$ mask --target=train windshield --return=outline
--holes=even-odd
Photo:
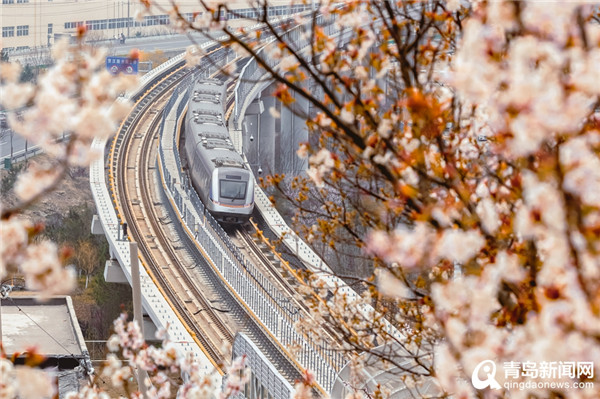
[[[220,180],[220,193],[219,197],[222,198],[233,199],[231,200],[238,199],[244,199],[245,197],[246,188],[247,182],[224,180]]]

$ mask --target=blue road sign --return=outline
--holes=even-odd
[[[115,75],[121,72],[125,74],[138,74],[138,66],[139,60],[123,57],[110,57],[106,57],[106,67],[109,72]]]

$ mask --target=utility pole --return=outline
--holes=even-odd
[[[130,258],[132,290],[133,300],[134,319],[139,325],[142,336],[144,335],[142,313],[141,288],[138,255],[138,247],[137,242],[130,242]],[[147,388],[145,384],[145,380],[147,376],[147,373],[136,366],[136,375],[138,384],[138,388],[144,399],[148,398],[147,393]]]

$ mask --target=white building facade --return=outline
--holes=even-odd
[[[162,10],[153,7],[153,14],[137,18],[145,9],[139,0],[2,0],[1,15],[2,47],[9,51],[51,46],[58,38],[65,36],[75,36],[79,25],[87,28],[86,40],[99,40],[115,38],[122,34],[126,37],[146,36],[173,33],[166,11],[171,3],[167,0],[160,0],[152,3],[163,4]],[[234,0],[226,2],[229,7],[236,10],[235,14],[231,12],[225,19],[230,20],[240,20],[242,16],[253,16],[255,11],[248,6],[248,1]],[[190,19],[201,9],[196,0],[177,1],[180,7],[180,12]],[[269,12],[273,17],[291,13],[290,0],[275,0]],[[307,6],[295,6],[294,11],[298,11]]]

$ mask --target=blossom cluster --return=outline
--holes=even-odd
[[[385,2],[354,1],[321,5],[321,24],[309,24],[299,37],[312,40],[306,53],[283,38],[266,51],[279,62],[276,68],[261,64],[279,82],[273,95],[298,116],[296,100],[300,95],[314,107],[306,117],[310,139],[299,148],[298,155],[309,160],[306,177],[268,176],[266,185],[297,205],[296,227],[329,262],[351,262],[356,245],[363,250],[365,268],[375,270],[363,280],[367,300],[412,341],[434,343],[433,365],[424,376],[435,380],[442,391],[460,398],[483,396],[468,380],[478,364],[489,358],[502,363],[517,358],[537,362],[588,362],[598,358],[600,348],[594,340],[600,331],[599,215],[600,128],[597,111],[600,95],[597,75],[600,65],[600,32],[597,7],[585,2],[469,2],[465,1]],[[361,317],[360,306],[341,290],[325,289],[309,276],[303,294],[314,297],[310,305],[313,317],[299,321],[298,328],[316,335],[324,324],[339,334],[340,348],[351,356],[369,350],[387,334],[377,313],[370,321]],[[536,387],[503,393],[515,397],[531,395],[550,396],[552,388]],[[596,397],[600,387],[559,391],[561,396]],[[345,41],[331,31],[349,32]]]
[[[212,398],[217,389],[217,378],[208,370],[203,370],[192,355],[183,355],[177,350],[164,331],[159,331],[156,335],[162,342],[160,348],[146,344],[138,323],[134,321],[127,321],[128,315],[124,313],[114,321],[114,332],[107,342],[108,354],[98,373],[96,373],[91,384],[80,392],[73,392],[68,395],[68,399],[102,398],[107,395],[98,385],[99,380],[107,379],[113,387],[122,391],[129,397],[140,397],[143,390],[149,398],[169,398],[176,394],[183,398]],[[232,367],[233,379],[227,386],[232,387],[239,385],[235,381],[244,381],[235,373],[240,370],[235,365],[243,364],[243,360],[237,360]],[[186,381],[181,384],[177,381],[178,377],[186,375]],[[145,386],[132,385],[133,378]]]
[[[59,249],[56,244],[46,241],[38,242],[35,237],[42,229],[43,225],[34,225],[18,215],[21,211],[57,185],[71,165],[86,166],[98,155],[91,152],[90,145],[94,138],[106,138],[115,132],[118,123],[129,110],[131,103],[119,97],[136,84],[136,77],[112,76],[104,67],[105,50],[97,49],[82,43],[72,47],[66,39],[56,43],[51,50],[55,63],[39,76],[36,84],[19,82],[21,67],[19,63],[0,63],[1,94],[0,103],[7,111],[10,128],[24,138],[32,145],[37,145],[50,155],[53,161],[47,164],[31,163],[25,172],[19,174],[13,190],[20,202],[11,208],[2,207],[0,225],[0,280],[10,272],[21,271],[25,276],[27,287],[39,291],[45,296],[69,292],[74,287],[75,276],[73,271],[62,266],[67,262],[69,253]]]
[[[600,358],[600,256],[600,120],[597,113],[600,95],[600,31],[597,7],[585,2],[467,1],[378,2],[355,0],[320,4],[321,24],[299,15],[294,21],[305,25],[298,36],[309,44],[306,52],[287,41],[290,25],[266,26],[276,43],[259,54],[259,36],[238,35],[220,20],[227,2],[204,2],[204,10],[186,24],[174,3],[169,13],[177,28],[205,31],[219,26],[227,37],[222,44],[255,58],[277,84],[272,94],[297,114],[294,103],[299,96],[313,105],[305,115],[310,136],[297,153],[309,161],[306,177],[295,177],[281,191],[298,206],[297,226],[327,260],[355,261],[360,257],[370,275],[348,279],[361,282],[361,298],[306,271],[300,288],[312,317],[301,318],[296,328],[326,343],[337,340],[339,349],[361,369],[360,353],[400,344],[419,368],[402,370],[416,382],[431,381],[444,393],[459,398],[494,397],[493,391],[478,391],[469,380],[483,360],[507,363],[517,359],[538,363],[593,362]],[[108,135],[124,109],[113,98],[128,85],[93,71],[101,64],[99,53],[79,51],[75,56],[58,61],[37,86],[17,84],[18,66],[2,65],[3,105],[14,108],[34,105],[9,120],[17,131],[66,163],[86,163],[91,157],[85,146],[95,137]],[[215,388],[212,376],[204,374],[192,358],[181,358],[166,340],[162,349],[145,346],[138,326],[122,317],[115,322],[115,333],[108,341],[109,354],[101,375],[127,391],[131,377],[140,370],[148,373],[147,388],[153,397],[168,397],[175,389],[171,374],[183,372],[190,377],[178,388],[179,397],[209,397]],[[0,221],[0,275],[21,264],[29,285],[50,292],[65,288],[61,254],[51,242],[32,243],[38,227],[9,214]],[[20,179],[15,190],[24,202],[34,201],[55,177],[52,168],[36,166]],[[598,397],[600,388],[596,372],[595,385],[575,390],[541,387],[499,391],[513,398],[536,396]],[[233,362],[223,396],[237,394],[249,377],[243,358]],[[15,393],[16,368],[3,361],[0,387]],[[311,397],[315,379],[309,371],[297,385],[296,398]],[[357,377],[349,397],[356,398],[371,394]],[[92,385],[71,397],[101,397],[102,392]],[[279,190],[286,180],[281,175],[266,179]],[[193,64],[204,54],[188,51],[187,60]],[[395,355],[382,355],[388,363],[400,365]],[[55,142],[64,132],[72,134],[64,143]],[[64,43],[56,46],[58,55],[69,51]],[[344,41],[332,32],[349,32]],[[261,56],[278,60],[276,68]],[[573,377],[560,375],[565,382],[575,382]]]
[[[524,3],[520,9],[512,2],[493,2],[486,6],[474,6],[473,16],[466,22],[461,45],[455,56],[450,82],[465,105],[479,107],[487,117],[483,122],[488,126],[491,156],[506,159],[511,168],[495,175],[506,191],[488,194],[487,215],[491,217],[494,228],[484,229],[489,233],[487,245],[475,255],[481,273],[433,285],[434,320],[441,325],[446,340],[438,349],[438,375],[444,388],[463,397],[471,397],[475,394],[472,386],[460,378],[471,374],[478,363],[486,359],[501,361],[517,358],[535,362],[589,362],[599,358],[600,349],[593,339],[600,330],[600,316],[598,312],[598,236],[595,228],[599,210],[595,167],[599,163],[597,141],[600,136],[593,114],[600,93],[595,76],[600,60],[600,39],[598,25],[592,22],[593,8],[583,3]],[[512,398],[548,394],[544,387],[510,392]],[[596,397],[598,386],[565,392],[570,397]],[[457,363],[462,367],[449,369],[448,365]],[[510,197],[511,206],[504,206]]]

